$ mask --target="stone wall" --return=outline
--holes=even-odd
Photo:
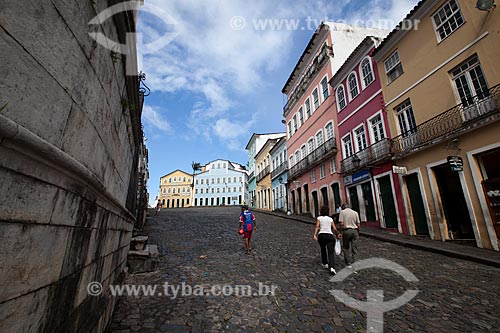
[[[108,6],[108,1],[98,0],[2,0],[0,4],[0,110],[0,115],[0,332],[103,331],[111,315],[115,300],[110,296],[109,285],[117,282],[123,274],[135,218],[126,199],[134,197],[137,148],[141,139],[137,79],[126,76],[123,56],[112,53],[89,37],[89,21]],[[123,40],[124,30],[134,28],[129,12],[101,23],[99,28],[110,40]],[[91,281],[101,282],[105,289],[99,297],[88,296],[87,285]]]

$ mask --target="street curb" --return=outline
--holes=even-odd
[[[497,261],[484,258],[459,252],[426,245],[422,245],[414,242],[409,242],[385,237],[364,232],[360,232],[361,235],[365,237],[374,239],[406,247],[414,249],[422,250],[439,254],[447,256],[479,263],[495,267],[500,269],[500,257],[498,261]],[[437,239],[436,242],[440,242]]]
[[[498,260],[492,260],[485,258],[451,250],[441,248],[427,244],[423,245],[416,242],[396,239],[370,233],[360,231],[360,235],[367,238],[370,238],[389,243],[409,248],[421,250],[460,259],[479,263],[498,268],[500,268],[500,255]],[[315,221],[308,221],[304,219],[298,218],[292,215],[288,216],[289,215],[282,214],[261,210],[253,209],[257,212],[285,218],[307,224],[315,224]]]

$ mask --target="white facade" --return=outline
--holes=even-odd
[[[247,178],[247,172],[242,165],[225,160],[220,159],[211,162],[203,167],[204,171],[194,176],[194,206],[210,206],[233,205],[241,205],[248,202]]]

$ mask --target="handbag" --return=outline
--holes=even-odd
[[[335,248],[335,253],[336,255],[340,255],[341,253],[341,243],[339,239],[336,239]]]

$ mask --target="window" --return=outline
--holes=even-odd
[[[316,139],[317,147],[321,146],[324,143],[323,138],[323,132],[321,131],[316,134]]]
[[[294,155],[290,156],[289,160],[290,162],[290,167],[293,167],[294,165],[294,156],[292,156]]]
[[[310,100],[308,97],[305,102],[306,118],[309,118],[311,115],[311,109]]]
[[[333,156],[330,160],[330,172],[331,174],[336,173],[336,162],[334,157]]]
[[[405,135],[409,135],[410,132],[414,132],[416,128],[416,123],[413,111],[410,100],[407,100],[395,109],[398,119],[401,134]]]
[[[461,101],[465,107],[474,103],[474,96],[481,100],[490,95],[486,81],[478,59],[476,54],[451,72],[452,76]]]
[[[321,164],[320,167],[320,179],[324,179],[326,176],[325,168],[325,164]]]
[[[319,97],[318,90],[319,89],[315,88],[312,95],[313,99],[314,107],[314,111],[318,109],[320,104],[319,103]]]
[[[311,179],[311,182],[314,183],[316,182],[316,175],[315,170],[312,170],[311,173],[311,177],[310,175]]]
[[[220,188],[217,188],[217,193],[220,193]]]
[[[323,96],[323,100],[326,100],[329,96],[329,90],[327,77],[324,77],[321,82],[320,85],[321,83],[322,92]]]
[[[303,145],[301,148],[301,153],[304,158],[308,155],[307,154],[306,145]]]
[[[331,122],[327,124],[325,128],[326,138],[326,142],[334,137],[334,134],[333,123]]]
[[[342,85],[338,87],[336,92],[337,98],[338,109],[339,111],[345,108],[347,104],[346,103],[344,87],[343,85]]]
[[[221,180],[220,178],[217,178],[217,183],[220,184]]]
[[[176,189],[174,187],[172,190],[173,195],[174,194],[176,193]]]
[[[295,154],[295,160],[297,164],[301,159],[300,152],[300,151],[297,151]]]
[[[289,122],[288,123],[288,129],[289,139],[292,135],[292,125],[291,121]]]
[[[211,181],[212,184],[216,183],[215,182],[215,178],[212,178]]]
[[[173,180],[174,183],[177,182],[177,177],[174,177]]]
[[[367,148],[367,145],[366,134],[364,126],[361,126],[354,130],[356,141],[356,151],[360,151]]]
[[[438,36],[438,41],[441,41],[447,37],[460,27],[465,22],[460,10],[457,0],[450,0],[441,7],[433,16],[433,20],[436,32]]]
[[[294,115],[293,118],[292,122],[293,124],[293,132],[294,134],[297,130],[297,115]]]
[[[343,155],[344,159],[345,159],[353,155],[352,144],[350,134],[342,139],[342,143]]]
[[[169,178],[168,182],[171,183],[172,183],[172,178]]]
[[[198,189],[195,189],[195,194],[198,194]]]
[[[378,114],[369,121],[370,126],[372,135],[372,139],[374,143],[382,140],[385,138],[384,128],[382,118],[380,114]]]
[[[398,51],[397,49],[394,53],[385,60],[384,65],[387,77],[387,82],[388,84],[395,80],[396,79],[401,75],[403,74],[403,70]]]
[[[204,190],[202,189],[200,189],[200,193],[203,194],[204,192]]]
[[[359,94],[359,90],[358,85],[357,78],[355,73],[351,73],[348,78],[348,82],[350,98],[351,100],[358,96]]]
[[[315,149],[314,140],[312,137],[308,142],[308,149],[310,155],[314,150]]]
[[[205,184],[204,183],[204,179],[201,179],[201,185]]]
[[[183,182],[186,182],[186,177],[183,177]]]
[[[166,189],[164,188],[163,187],[161,193],[164,194],[165,194]]]
[[[363,89],[370,85],[374,80],[374,75],[370,58],[366,58],[362,61],[361,65],[362,81]]]
[[[211,191],[211,193],[214,193],[214,188],[212,188]]]
[[[304,108],[300,107],[298,112],[299,118],[299,127],[301,127],[302,126],[304,122],[304,118],[303,109]]]

